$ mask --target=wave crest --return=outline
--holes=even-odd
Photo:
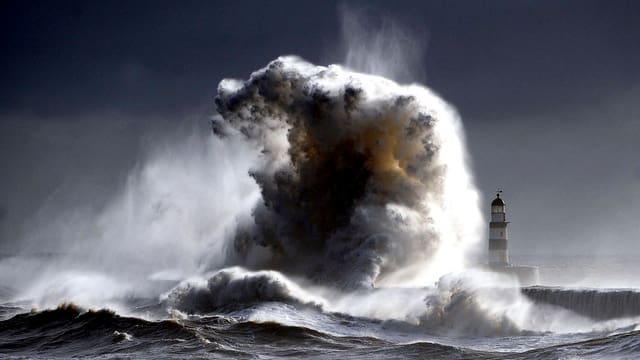
[[[227,309],[261,302],[276,301],[294,305],[321,307],[324,301],[307,293],[297,285],[276,271],[263,271],[251,272],[239,267],[234,267],[221,270],[211,274],[209,278],[192,279],[183,282],[163,296],[163,301],[172,308],[189,313],[207,313],[223,309]]]

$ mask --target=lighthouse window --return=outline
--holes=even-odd
[[[503,232],[501,230],[500,235],[501,236],[503,236]]]

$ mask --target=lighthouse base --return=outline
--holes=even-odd
[[[505,265],[489,265],[488,268],[490,271],[498,273],[516,277],[522,287],[537,285],[539,284],[539,271],[538,267],[532,266],[519,266],[507,264]]]

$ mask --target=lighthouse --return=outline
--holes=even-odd
[[[506,220],[506,213],[505,209],[506,205],[504,201],[500,196],[501,191],[496,194],[496,198],[491,202],[491,220],[489,224],[490,231],[489,242],[489,265],[493,267],[500,267],[509,266],[508,251],[508,233],[507,229],[508,223]]]
[[[508,244],[508,226],[509,222],[506,221],[506,204],[500,195],[501,191],[496,194],[496,198],[491,203],[491,220],[489,224],[490,231],[489,234],[489,270],[495,273],[499,273],[515,277],[521,286],[529,286],[539,284],[539,271],[537,266],[527,266],[513,265],[509,263]]]

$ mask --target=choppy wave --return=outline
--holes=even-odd
[[[109,310],[84,310],[72,304],[64,304],[55,309],[25,313],[16,315],[10,319],[0,322],[0,353],[27,356],[63,357],[108,354],[140,350],[140,343],[151,345],[156,342],[176,343],[195,338],[194,334],[175,322],[168,320],[152,322],[137,318],[122,317]]]
[[[467,282],[483,283],[476,275],[443,277],[436,287],[359,290],[348,294],[302,287],[276,271],[251,271],[236,267],[220,270],[202,278],[185,281],[162,296],[160,304],[151,299],[131,301],[129,307],[145,314],[150,306],[156,315],[165,310],[164,320],[153,321],[134,316],[124,316],[110,310],[86,310],[72,304],[64,304],[55,309],[26,312],[18,305],[0,307],[5,319],[0,322],[0,353],[8,356],[47,357],[89,356],[151,358],[161,353],[163,357],[206,356],[210,358],[296,357],[301,358],[412,358],[525,359],[530,358],[553,359],[571,356],[630,359],[640,351],[640,335],[632,321],[626,328],[610,330],[596,329],[573,335],[527,330],[531,323],[521,322],[511,313],[536,310],[528,314],[518,314],[527,318],[541,316],[540,322],[549,322],[553,316],[563,323],[574,319],[559,311],[542,312],[538,306],[516,307],[521,289],[472,286]],[[390,306],[398,308],[390,299],[395,296],[406,307],[389,318],[387,311],[376,312],[374,307],[384,308],[384,302],[392,302]],[[593,291],[574,291],[573,300],[579,306],[593,297]],[[533,288],[551,295],[568,289]],[[341,307],[339,299],[330,296],[346,296],[342,302],[359,309]],[[482,345],[477,342],[478,337],[490,340]]]
[[[275,358],[288,357],[318,359],[341,359],[345,358],[368,359],[402,358],[473,359],[553,359],[577,357],[583,359],[634,359],[640,351],[640,331],[629,331],[563,344],[541,347],[521,352],[474,350],[472,346],[450,345],[451,339],[441,342],[430,340],[391,340],[372,335],[340,335],[304,326],[220,315],[172,320],[150,321],[134,317],[124,317],[108,310],[83,310],[72,304],[66,304],[54,309],[20,314],[0,322],[0,354],[9,358],[33,357],[62,358],[85,356],[105,358],[183,358],[187,356],[214,358]],[[344,326],[353,326],[354,322],[363,321],[362,327],[372,326],[363,319],[343,318]]]
[[[275,322],[235,321],[221,321],[222,317],[210,317],[187,320],[148,321],[132,317],[122,317],[109,310],[87,311],[67,303],[55,309],[21,314],[0,323],[0,354],[22,356],[71,357],[90,355],[112,357],[130,356],[152,358],[160,353],[162,357],[181,358],[188,355],[204,355],[223,358],[229,357],[242,358],[263,355],[269,357],[291,356],[311,358],[337,358],[354,355],[377,354],[378,358],[390,355],[407,355],[416,349],[405,352],[402,346],[371,337],[337,336],[304,327],[279,324]],[[464,352],[454,347],[435,344],[410,345],[408,349],[419,347],[422,354],[433,354],[438,356],[453,357]]]
[[[206,313],[223,309],[235,309],[255,303],[275,301],[291,304],[311,306],[321,306],[323,300],[307,293],[294,283],[276,271],[265,271],[251,272],[238,267],[221,270],[212,274],[208,278],[194,279],[185,281],[163,296],[164,300],[169,306],[188,313]]]

